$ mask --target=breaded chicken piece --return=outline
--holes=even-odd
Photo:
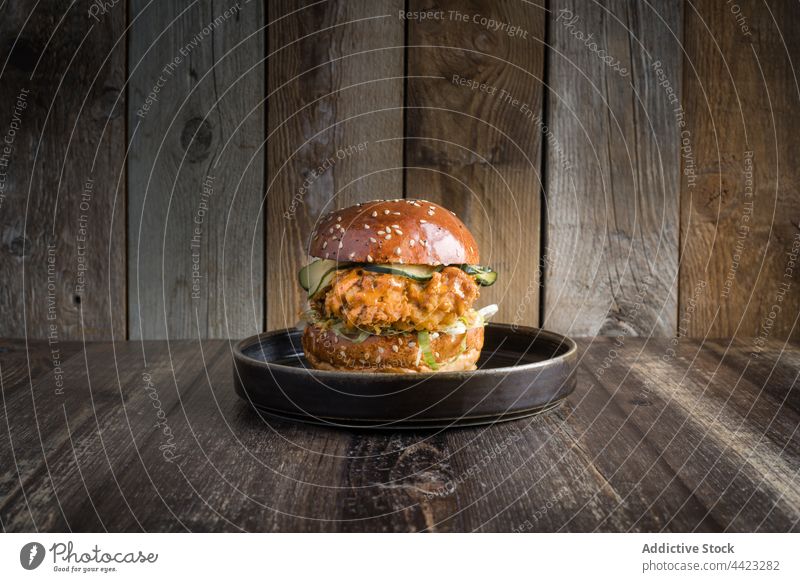
[[[436,272],[429,281],[422,282],[403,276],[376,273],[359,268],[338,272],[332,282],[330,288],[317,294],[312,303],[317,312],[324,317],[343,320],[347,326],[377,333],[386,328],[402,331],[443,329],[453,324],[468,312],[479,295],[478,286],[473,278],[457,267],[446,267],[440,272]]]

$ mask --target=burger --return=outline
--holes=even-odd
[[[476,311],[474,306],[480,294],[480,287],[494,284],[497,273],[480,264],[478,248],[470,231],[451,211],[425,200],[397,199],[367,202],[329,213],[320,220],[310,238],[309,253],[311,260],[299,273],[299,282],[308,294],[307,310],[302,314],[304,328],[302,342],[307,361],[316,369],[385,373],[419,373],[474,370],[481,351],[486,320],[498,310],[495,304]]]

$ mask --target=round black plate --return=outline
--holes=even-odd
[[[477,371],[426,374],[392,374],[324,371],[312,369],[304,359],[299,330],[286,329],[253,336],[238,343],[234,351],[234,383],[237,394],[265,413],[288,419],[340,427],[399,428],[435,428],[494,423],[533,415],[553,407],[574,390],[576,379],[577,346],[570,338],[541,329],[490,323],[485,329],[485,340]]]

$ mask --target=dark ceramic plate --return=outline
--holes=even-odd
[[[482,354],[476,371],[423,374],[387,374],[323,371],[310,368],[304,357],[298,329],[287,329],[253,336],[238,343],[234,351],[234,381],[237,394],[267,414],[288,419],[342,427],[399,428],[431,428],[485,424],[531,416],[555,406],[575,389],[577,350],[575,342],[567,337],[540,329],[499,324],[488,324]]]

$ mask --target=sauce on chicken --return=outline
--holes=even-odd
[[[446,328],[468,313],[479,294],[478,286],[473,278],[457,267],[445,267],[442,271],[434,273],[430,280],[422,282],[406,277],[389,274],[376,273],[357,268],[338,272],[328,288],[321,291],[312,299],[312,306],[322,317],[342,320],[349,327],[379,333],[382,329],[391,328],[398,331],[433,330]]]

